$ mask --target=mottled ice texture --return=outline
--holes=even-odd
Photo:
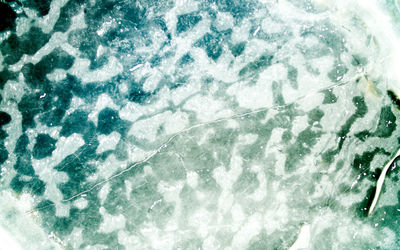
[[[393,249],[400,248],[400,194],[397,162],[390,169],[374,214],[367,216],[374,188],[383,166],[399,148],[400,115],[395,96],[399,91],[397,32],[391,25],[400,21],[396,4],[379,5],[377,1],[228,0],[224,1],[160,0],[130,1],[76,0],[30,1],[0,3],[0,11],[7,14],[0,36],[0,239],[8,239],[9,243],[32,249]]]

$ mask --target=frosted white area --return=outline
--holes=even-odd
[[[54,0],[56,1],[51,1],[50,10],[48,14],[38,20],[37,25],[41,28],[44,33],[50,33],[53,28],[53,27],[57,21],[57,20],[59,16],[60,8],[65,5],[68,1],[69,0]]]
[[[273,104],[273,100],[272,96],[270,83],[261,80],[254,86],[246,86],[246,83],[239,83],[230,87],[228,90],[228,94],[236,95],[236,97],[240,105],[241,106],[247,108],[255,108],[272,107]]]
[[[26,212],[33,208],[33,199],[27,193],[18,198],[15,197],[9,192],[2,190],[0,193],[0,236],[1,240],[0,247],[1,250],[16,249],[26,249],[26,246],[29,246],[33,249],[49,249],[53,248],[57,249],[61,246],[58,245],[50,239],[45,231],[37,223],[37,216],[32,216]],[[37,239],[34,241],[31,239]]]
[[[100,208],[100,212],[103,216],[104,220],[100,227],[99,231],[101,232],[108,233],[119,229],[123,229],[125,227],[125,223],[126,219],[125,218],[123,215],[115,216],[109,215],[104,209]]]
[[[96,153],[100,154],[108,150],[114,150],[121,137],[121,135],[120,134],[116,132],[112,132],[111,134],[107,135],[99,135],[99,137],[98,139],[100,144],[99,145],[96,150]]]
[[[123,119],[134,122],[135,121],[140,117],[143,116],[147,116],[150,114],[154,115],[158,110],[162,110],[168,106],[168,99],[170,98],[162,98],[156,102],[147,106],[143,106],[136,103],[128,103],[123,107],[119,113],[120,117]]]
[[[47,74],[47,78],[51,81],[60,81],[66,78],[66,71],[61,69],[57,69],[55,70],[51,73]]]
[[[0,227],[0,240],[2,243],[2,245],[0,247],[1,250],[13,249],[18,250],[22,250],[22,248],[19,244],[7,231]]]
[[[106,161],[98,166],[98,171],[95,175],[95,176],[97,179],[99,175],[100,176],[105,179],[106,179],[112,176],[117,170],[122,169],[126,166],[126,162],[122,161],[123,162],[116,160],[114,155],[112,155],[108,157]]]
[[[123,68],[119,61],[114,57],[110,57],[108,63],[101,68],[94,70],[89,70],[90,61],[87,59],[79,59],[75,60],[73,67],[69,70],[72,74],[77,76],[83,83],[93,82],[96,78],[96,81],[104,81],[108,80],[122,72]]]
[[[196,113],[199,120],[204,122],[214,120],[220,118],[224,118],[229,117],[233,115],[232,111],[225,108],[223,102],[214,99],[208,96],[197,95],[191,98],[184,104],[183,108],[190,111],[194,111]]]
[[[172,134],[182,130],[188,124],[187,115],[182,112],[177,112],[173,113],[170,111],[166,111],[166,112],[156,115],[151,118],[140,120],[133,124],[128,134],[134,136],[139,139],[145,139],[151,142],[153,142],[157,139],[160,128],[164,128],[167,134]]]
[[[309,248],[310,240],[310,225],[304,225],[301,229],[297,239],[295,243],[288,249],[292,250],[296,250],[307,249]]]
[[[74,201],[74,204],[77,208],[82,209],[86,208],[88,204],[88,201],[84,198],[82,197]]]

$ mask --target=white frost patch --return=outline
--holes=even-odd
[[[256,134],[252,134],[248,133],[250,134],[240,135],[238,137],[238,143],[245,145],[249,145],[255,143],[258,137],[258,135]]]
[[[248,41],[249,33],[250,28],[251,30],[251,22],[250,24],[249,20],[243,20],[243,23],[239,26],[234,26],[233,29],[232,36],[232,40],[233,42],[237,42]]]
[[[158,112],[164,108],[168,106],[168,98],[160,93],[160,97],[155,103],[147,105],[141,105],[137,103],[132,102],[128,102],[125,106],[122,107],[119,113],[121,119],[129,121],[134,122],[139,118],[142,116],[149,116]]]
[[[193,97],[186,102],[183,108],[186,110],[188,110],[196,112],[197,117],[199,120],[204,122],[211,121],[221,118],[225,118],[233,115],[232,111],[224,108],[224,104],[222,101],[216,100],[209,96],[195,95],[197,96]]]
[[[261,24],[261,27],[263,31],[269,34],[274,33],[278,33],[282,32],[284,28],[283,25],[272,20],[272,18],[268,17],[263,20]]]
[[[177,239],[177,238],[173,232],[172,233],[168,232],[161,231],[155,224],[150,222],[151,223],[144,223],[144,225],[139,229],[140,231],[141,239],[143,236],[151,247],[147,247],[147,249],[172,249],[172,247]],[[139,248],[143,248],[143,244],[141,244]]]
[[[104,163],[99,164],[97,167],[97,172],[89,179],[97,179],[97,177],[101,177],[106,179],[110,177],[119,169],[126,167],[126,162],[124,161],[119,161],[116,159],[114,154],[112,154],[106,159]]]
[[[166,202],[173,202],[178,203],[180,202],[180,198],[179,195],[184,185],[185,184],[181,181],[178,181],[174,183],[168,183],[164,181],[160,181],[157,186],[157,191],[161,193],[163,196]]]
[[[262,228],[261,221],[262,223],[262,218],[261,214],[257,213],[256,213],[252,215],[247,220],[243,227],[237,232],[233,238],[232,242],[232,246],[238,247],[236,248],[238,249],[245,249],[251,239],[258,234]]]
[[[235,231],[237,231],[245,219],[245,215],[243,211],[243,210],[240,205],[235,203],[232,207],[231,212],[230,210],[232,217],[233,222],[232,225],[232,229]]]
[[[189,171],[187,172],[187,176],[186,180],[188,185],[193,188],[196,188],[198,184],[198,178],[199,178],[197,173],[193,171]]]
[[[309,249],[310,239],[310,225],[306,224],[301,229],[296,241],[295,242],[290,248],[289,250],[294,250]]]
[[[37,220],[38,212],[33,212],[32,214],[28,213],[34,206],[34,200],[32,196],[23,193],[19,198],[14,197],[10,192],[4,191],[0,191],[0,198],[0,250],[17,249],[26,249],[26,245],[33,249],[60,249],[62,248],[49,238],[47,232],[44,232],[42,227],[38,224]]]
[[[56,149],[53,151],[52,156],[52,161],[54,165],[58,164],[67,156],[74,153],[79,148],[84,145],[84,141],[81,134],[74,133],[68,137],[60,137],[57,142],[56,145]]]
[[[53,72],[50,73],[45,76],[51,81],[57,82],[62,80],[66,78],[66,71],[63,69],[54,69]]]
[[[272,83],[275,81],[285,81],[287,74],[287,69],[281,64],[274,64],[269,67],[259,74],[259,78],[256,83],[240,82],[234,84],[227,89],[227,94],[232,96],[236,96],[237,101],[241,107],[252,109],[267,108],[271,107],[273,104]]]
[[[18,17],[15,22],[16,22],[16,35],[20,37],[21,36],[27,32],[28,32],[32,25],[31,23],[31,19],[23,17]]]
[[[148,77],[143,85],[143,90],[147,92],[151,92],[155,91],[160,81],[163,79],[164,75],[160,70],[152,68],[149,68]]]
[[[267,193],[267,182],[265,174],[261,166],[256,165],[251,168],[251,171],[257,174],[257,178],[260,184],[259,183],[259,187],[249,196],[254,200],[257,201],[261,201],[266,197]]]
[[[142,242],[138,236],[132,235],[128,232],[124,230],[120,230],[118,233],[118,242],[123,245],[124,245],[126,249],[132,248],[137,249],[138,249],[144,246],[143,245]]]
[[[88,202],[85,198],[81,197],[78,199],[76,199],[73,203],[73,205],[79,209],[83,209],[87,207],[88,203]]]
[[[325,97],[323,93],[319,92],[315,93],[314,93],[311,95],[301,99],[297,102],[299,104],[299,108],[304,111],[307,112],[311,111],[313,109],[323,102],[324,98]]]
[[[83,242],[82,232],[83,230],[82,228],[74,227],[73,232],[72,230],[70,237],[69,235],[69,239],[73,239],[74,240],[70,240],[69,243],[71,245],[72,249],[79,249],[81,245]]]
[[[121,136],[119,133],[115,131],[108,135],[98,135],[99,145],[96,150],[96,154],[100,154],[108,150],[114,150],[119,141]]]
[[[110,186],[109,182],[106,182],[101,188],[98,194],[99,200],[100,200],[100,204],[104,204],[105,201],[110,191]]]
[[[241,107],[252,109],[264,108],[271,107],[273,103],[273,98],[270,84],[268,82],[264,82],[251,86],[246,83],[242,82],[233,85],[227,89],[227,93],[230,95],[235,95],[238,102]]]
[[[213,174],[214,177],[216,181],[221,187],[224,190],[230,190],[232,186],[236,181],[242,172],[243,171],[242,166],[243,160],[239,155],[236,148],[232,151],[232,156],[230,162],[230,167],[229,171],[225,171],[225,167],[221,166],[217,168],[214,169]]]
[[[103,222],[102,222],[98,231],[102,233],[111,233],[111,232],[125,228],[126,219],[125,218],[122,214],[116,215],[118,216],[113,216],[107,213],[105,209],[102,206],[99,210],[101,215],[103,216]]]
[[[166,112],[159,114],[147,119],[136,121],[132,126],[128,134],[134,136],[139,139],[144,139],[152,142],[156,140],[158,136],[163,136],[167,134],[175,133],[185,128],[188,123],[188,119],[186,114],[180,111],[173,113],[170,111],[166,111]]]
[[[1,227],[0,228],[0,242],[2,242],[0,246],[0,250],[9,250],[7,249],[21,250],[23,249],[16,239],[9,233]]]
[[[170,118],[166,120],[165,124],[165,128],[166,134],[173,134],[178,132],[186,128],[189,122],[188,115],[185,113],[180,111],[176,111],[178,112],[173,113]]]
[[[123,67],[121,63],[114,56],[110,56],[108,63],[101,68],[94,70],[89,69],[90,64],[90,60],[80,58],[76,58],[74,64],[68,72],[78,77],[83,83],[94,82],[98,81],[100,82],[109,80],[113,77],[123,72]]]
[[[151,142],[155,141],[157,137],[157,133],[161,126],[165,121],[166,117],[165,113],[170,114],[172,113],[168,110],[167,112],[160,114],[154,116],[150,118],[138,121],[132,125],[132,126],[128,134],[128,135],[132,135],[140,139],[145,139]]]
[[[85,14],[84,10],[81,10],[77,15],[72,17],[71,20],[71,25],[68,31],[69,32],[73,30],[79,29],[83,29],[87,27],[87,25],[85,21]]]
[[[212,213],[211,213],[204,208],[200,208],[193,212],[193,213],[188,219],[189,226],[190,226],[197,229],[198,234],[202,237],[204,237],[208,234],[209,230],[209,225],[213,223],[213,218]]]
[[[73,96],[70,104],[70,108],[66,111],[66,115],[68,115],[72,113],[73,113],[73,111],[84,105],[85,105],[85,101],[82,99],[78,97],[74,96]]]
[[[53,28],[53,27],[57,21],[60,14],[60,8],[64,6],[68,1],[69,0],[54,0],[56,1],[51,1],[49,13],[42,18],[39,18],[36,24],[37,25],[41,28],[44,33],[50,33]]]
[[[226,171],[225,167],[221,166],[214,169],[213,174],[214,178],[218,184],[222,189],[222,191],[218,201],[218,207],[219,213],[218,222],[221,223],[223,219],[225,214],[230,210],[234,201],[233,199],[232,190],[231,190],[233,185],[237,180],[243,170],[242,165],[243,159],[238,155],[236,147],[234,148],[231,159],[230,163],[230,167],[229,171]]]
[[[287,199],[283,191],[275,192],[274,203],[270,205],[264,214],[263,224],[268,234],[272,233],[277,230],[279,230],[288,222],[289,218],[294,215],[289,213],[288,208],[286,204],[287,203]]]
[[[292,130],[292,134],[296,136],[303,131],[308,127],[308,117],[305,115],[301,116],[296,116],[292,124],[293,124]]]
[[[174,104],[174,105],[178,105],[183,101],[193,95],[199,91],[200,91],[201,85],[200,83],[190,83],[188,84],[183,86],[179,88],[175,89],[171,91],[169,90],[167,91],[170,91],[171,99]]]
[[[217,17],[215,25],[216,28],[221,31],[226,30],[233,27],[234,23],[234,18],[227,12],[219,12],[221,11],[217,12]]]

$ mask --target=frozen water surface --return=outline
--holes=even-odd
[[[0,165],[0,249],[59,249],[400,249],[400,204],[399,173],[396,160],[388,169],[383,186],[376,185],[385,165],[399,149],[399,72],[398,25],[400,14],[395,1],[367,1],[227,0],[223,1],[165,0],[60,0],[46,1],[25,0],[0,2],[2,17],[0,40]],[[379,190],[380,198],[371,211],[375,190]]]

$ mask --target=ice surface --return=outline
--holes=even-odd
[[[55,0],[51,1],[26,1],[9,3],[17,18],[1,35],[0,116],[0,249],[11,243],[33,249],[400,249],[400,201],[398,161],[389,167],[374,213],[368,215],[378,179],[385,165],[399,149],[399,89],[398,8],[393,4],[374,0],[356,1],[267,1],[263,0],[229,1],[146,1]]]

